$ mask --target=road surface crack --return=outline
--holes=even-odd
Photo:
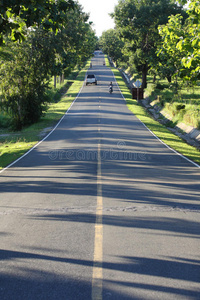
[[[46,214],[44,215],[53,214],[59,214],[76,213],[95,214],[96,212],[96,207],[92,206],[90,207],[73,207],[51,208],[7,208],[3,210],[3,208],[0,212],[0,215],[9,215],[13,214],[20,215],[39,215]],[[101,210],[105,213],[108,212],[118,212],[116,211],[125,212],[143,212],[147,211],[164,212],[185,212],[183,213],[192,212],[200,212],[200,207],[198,206],[193,205],[187,206],[182,205],[166,206],[155,206],[149,205],[143,206],[139,205],[137,206],[121,206],[105,207]]]

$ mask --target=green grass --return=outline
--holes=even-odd
[[[120,73],[117,69],[113,68],[112,69],[112,70],[115,76],[119,86],[123,95],[126,100],[129,110],[133,112],[155,135],[170,147],[195,162],[199,164],[200,164],[200,151],[184,142],[182,139],[175,135],[171,132],[164,126],[150,117],[146,111],[142,106],[138,104],[137,100],[133,99],[131,94],[124,81]]]
[[[151,101],[151,104],[155,104],[155,99],[159,99],[156,103],[161,108],[163,113],[166,113],[171,116],[172,123],[171,121],[172,126],[176,125],[177,123],[182,122],[186,124],[194,127],[200,129],[200,86],[190,87],[185,84],[181,87],[177,91],[172,83],[168,83],[167,80],[162,79],[158,79],[154,84],[152,76],[148,76],[148,85],[145,91],[145,97],[149,97]],[[180,109],[181,105],[183,107]]]
[[[73,81],[73,83],[68,90],[62,97],[58,102],[50,104],[48,110],[45,115],[39,122],[32,125],[26,128],[19,132],[11,132],[4,128],[0,130],[0,169],[1,169],[7,166],[25,153],[41,140],[41,132],[46,128],[52,128],[60,120],[76,97],[81,87],[82,87],[86,72],[89,66],[90,61],[88,61],[85,67],[79,73],[77,77]],[[63,88],[67,81],[61,87],[59,88]],[[57,90],[51,93],[55,93],[59,92]],[[4,121],[6,123],[6,116]]]

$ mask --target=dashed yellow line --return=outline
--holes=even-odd
[[[97,180],[97,201],[96,214],[95,233],[94,250],[93,267],[92,288],[92,300],[102,300],[102,284],[103,274],[102,270],[103,248],[103,233],[102,216],[103,204],[102,193],[102,189],[101,168],[101,141],[99,141],[98,146],[98,159]]]

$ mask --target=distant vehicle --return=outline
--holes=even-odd
[[[94,50],[94,55],[102,55],[103,54],[102,50],[96,50],[95,52]]]
[[[86,85],[90,84],[94,84],[97,85],[97,80],[94,74],[88,74],[86,78]]]

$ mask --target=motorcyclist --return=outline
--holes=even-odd
[[[113,91],[113,83],[111,81],[109,87],[109,92],[112,93]]]

